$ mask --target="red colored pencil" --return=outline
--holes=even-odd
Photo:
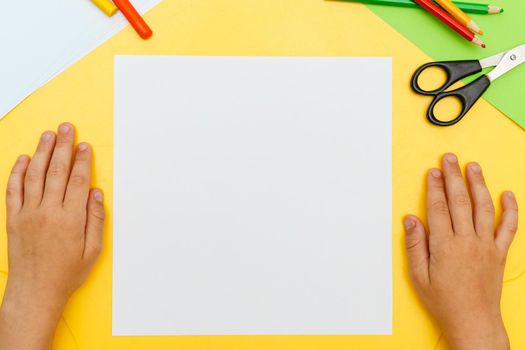
[[[486,46],[483,41],[468,29],[468,28],[457,21],[450,15],[432,1],[428,0],[413,0],[418,4],[437,18],[452,29],[462,36],[467,40],[483,48],[487,47]]]
[[[144,20],[130,2],[129,0],[113,0],[114,3],[128,20],[129,22],[140,36],[144,39],[149,39],[152,35],[152,31]]]

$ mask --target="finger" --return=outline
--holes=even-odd
[[[413,216],[408,216],[404,222],[406,233],[406,247],[408,256],[410,273],[412,279],[416,285],[423,287],[429,284],[429,249],[427,236],[423,225],[417,217]]]
[[[74,142],[74,129],[72,125],[68,123],[62,123],[59,128],[54,151],[48,169],[46,179],[43,201],[48,203],[55,204],[62,203],[64,199],[64,196],[70,173],[71,168],[73,144]]]
[[[20,211],[23,205],[24,197],[24,179],[29,163],[29,157],[26,155],[21,155],[16,161],[14,165],[10,174],[7,186],[6,195],[6,202],[7,216],[15,215]]]
[[[64,205],[74,209],[85,210],[90,190],[91,168],[91,163],[92,155],[90,146],[84,142],[78,145],[70,177],[68,183],[65,196]]]
[[[518,205],[515,197],[512,192],[505,192],[503,195],[501,200],[503,209],[501,220],[496,232],[495,244],[498,246],[505,255],[507,253],[510,246],[513,240],[518,227]]]
[[[459,166],[457,157],[453,154],[449,153],[444,156],[443,161],[443,170],[447,200],[454,233],[458,235],[464,235],[475,234],[472,213],[472,208],[469,194]]]
[[[24,204],[28,207],[33,208],[40,205],[43,196],[46,174],[51,156],[52,155],[55,144],[56,137],[54,133],[50,131],[46,131],[41,137],[34,155],[29,164],[24,181],[25,182],[24,189]]]
[[[102,191],[98,189],[95,189],[90,192],[87,207],[87,214],[86,232],[84,258],[94,261],[99,255],[102,248],[105,217],[105,210],[103,204],[103,196]]]
[[[489,191],[485,182],[481,167],[475,163],[470,163],[467,167],[467,174],[470,191],[473,203],[474,223],[475,231],[480,237],[494,239],[494,221],[495,211],[493,202]]]
[[[453,237],[453,233],[450,215],[446,197],[443,176],[442,172],[438,169],[431,169],[427,176],[427,219],[429,227],[430,240]]]

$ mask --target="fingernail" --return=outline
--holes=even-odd
[[[53,136],[51,132],[45,132],[42,136],[41,140],[46,141],[46,142],[51,140],[52,136]]]
[[[94,196],[95,200],[99,202],[102,202],[103,200],[103,195],[101,191],[95,191]]]
[[[26,155],[22,155],[18,157],[17,162],[25,162],[30,158]]]
[[[448,154],[445,156],[445,160],[449,163],[457,163],[458,159],[457,158],[454,154]]]
[[[431,169],[431,175],[435,178],[440,178],[441,176],[441,171],[437,169],[433,169],[432,171]]]
[[[59,132],[63,134],[66,134],[70,132],[71,128],[70,126],[66,124],[62,124],[59,128]]]
[[[404,220],[404,224],[406,229],[409,230],[415,227],[415,221],[411,218],[409,217]]]
[[[510,199],[514,199],[515,196],[513,192],[511,192],[509,191],[504,194]]]
[[[471,170],[475,173],[479,173],[481,172],[481,168],[478,164],[474,163],[470,165]]]
[[[89,147],[89,145],[84,143],[82,143],[78,145],[78,150],[81,152],[86,151]]]

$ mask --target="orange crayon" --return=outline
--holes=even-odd
[[[116,5],[139,35],[144,39],[150,38],[153,34],[150,28],[138,12],[132,5],[129,0],[114,0],[115,5]]]

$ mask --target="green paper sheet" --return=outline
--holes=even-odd
[[[487,49],[482,49],[473,44],[466,41],[427,12],[417,9],[388,7],[373,5],[367,5],[371,10],[435,60],[446,60],[483,58],[525,43],[525,0],[489,0],[486,2],[504,8],[504,13],[496,15],[470,15],[486,34],[481,37],[487,43]],[[483,97],[525,130],[525,63],[495,81]],[[349,2],[348,7],[357,5]]]

